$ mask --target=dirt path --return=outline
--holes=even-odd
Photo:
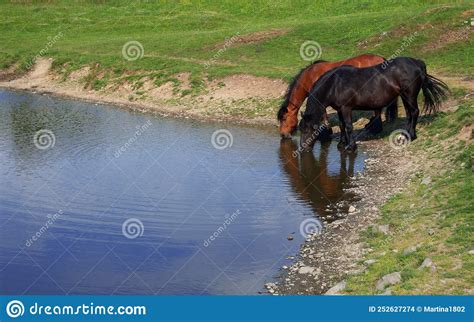
[[[51,71],[52,59],[39,58],[30,72],[15,79],[11,70],[4,70],[0,76],[0,87],[44,93],[48,93],[75,99],[112,104],[135,110],[158,113],[163,116],[171,116],[193,118],[204,121],[231,121],[237,123],[242,123],[262,125],[277,125],[275,114],[278,107],[278,100],[285,92],[287,85],[284,81],[248,75],[234,75],[211,81],[206,84],[206,91],[196,96],[179,96],[171,82],[158,86],[151,80],[147,80],[139,91],[131,84],[126,82],[120,85],[109,85],[100,90],[85,89],[84,80],[90,72],[89,66],[71,73],[66,81]],[[181,82],[179,90],[190,90],[189,74],[183,73],[176,76]]]

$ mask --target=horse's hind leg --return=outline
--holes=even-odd
[[[410,136],[410,140],[415,140],[417,138],[416,133],[416,127],[417,121],[419,114],[419,110],[417,100],[417,95],[409,94],[408,93],[404,95],[401,95],[402,99],[405,109],[407,117],[407,130]]]
[[[387,122],[392,123],[397,119],[398,113],[398,97],[397,97],[388,105],[387,106],[385,112],[385,117]]]
[[[382,111],[380,110],[375,110],[374,112],[374,116],[370,119],[368,124],[364,127],[364,129],[369,131],[370,133],[374,135],[379,133],[383,131],[381,116]]]

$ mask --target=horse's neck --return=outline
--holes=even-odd
[[[321,100],[318,98],[316,98],[317,102],[314,105],[311,111],[310,111],[314,116],[318,123],[321,123],[324,114],[326,109],[326,105],[323,100]]]

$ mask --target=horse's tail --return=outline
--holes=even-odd
[[[422,89],[424,97],[424,112],[428,114],[435,113],[438,111],[442,101],[447,99],[447,95],[449,91],[448,85],[439,79],[435,77],[428,74],[427,75],[426,66],[423,62],[422,68],[423,70],[423,78]]]

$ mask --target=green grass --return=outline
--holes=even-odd
[[[55,59],[55,67],[65,74],[84,65],[93,65],[97,68],[109,70],[119,75],[127,71],[134,71],[143,75],[151,73],[158,82],[168,81],[178,72],[190,72],[195,82],[191,92],[201,89],[203,76],[216,77],[238,73],[289,79],[301,67],[307,64],[299,55],[300,45],[307,40],[317,41],[322,47],[322,58],[329,60],[339,59],[367,52],[376,53],[389,57],[402,46],[403,39],[418,30],[420,35],[399,55],[408,55],[425,59],[430,67],[454,73],[474,75],[474,46],[473,39],[432,52],[422,50],[448,28],[461,28],[466,17],[461,17],[461,13],[472,8],[473,1],[458,1],[454,4],[450,1],[421,2],[407,1],[302,1],[297,4],[293,1],[203,1],[175,1],[142,2],[114,1],[34,1],[30,3],[2,1],[0,5],[0,68],[16,62],[25,70],[30,60],[47,46],[48,41],[60,33],[63,35],[44,54]],[[236,35],[242,35],[273,29],[283,29],[288,33],[256,43],[230,45],[207,70],[203,63],[211,60],[220,48],[215,46]],[[131,40],[139,41],[144,47],[144,57],[133,62],[127,61],[122,57],[122,45]],[[361,48],[356,45],[363,40],[369,40],[369,48]],[[91,88],[100,88],[105,84],[91,82]],[[445,7],[447,3],[451,5],[445,9],[426,11],[433,8]],[[421,30],[420,26],[430,24],[435,27]],[[381,41],[376,40],[384,32],[389,32]]]
[[[474,284],[474,256],[467,253],[474,248],[474,204],[471,200],[474,192],[473,163],[474,145],[457,139],[458,134],[463,127],[474,123],[474,99],[462,105],[455,113],[441,113],[432,119],[432,123],[419,129],[420,139],[411,144],[409,149],[428,156],[427,164],[412,180],[404,193],[394,195],[383,207],[380,224],[389,224],[391,233],[387,236],[369,229],[363,233],[363,238],[373,250],[365,259],[377,259],[376,263],[372,265],[363,273],[349,278],[347,292],[354,294],[377,294],[375,287],[376,281],[384,275],[397,271],[401,272],[403,282],[390,288],[396,294],[465,294],[471,292]],[[434,273],[428,269],[417,270],[421,263],[427,257],[432,259],[437,268]],[[417,251],[408,255],[403,255],[403,249],[419,244]],[[432,177],[432,182],[427,185],[421,184],[421,179],[428,176]]]
[[[240,73],[288,80],[306,63],[299,54],[301,44],[309,39],[318,42],[322,49],[321,59],[336,60],[364,53],[373,53],[389,57],[394,54],[425,59],[429,69],[474,78],[474,37],[440,47],[436,45],[440,37],[450,31],[468,28],[464,21],[472,17],[461,15],[474,7],[474,1],[340,1],[229,1],[156,1],[151,2],[103,1],[0,1],[0,67],[17,66],[20,72],[26,70],[35,56],[45,49],[44,56],[54,58],[54,68],[66,78],[73,71],[88,65],[92,70],[83,80],[84,86],[98,91],[112,82],[130,82],[138,96],[147,95],[142,89],[144,76],[151,78],[157,86],[171,80],[178,97],[188,97],[205,90],[204,79]],[[466,254],[473,247],[472,230],[473,213],[472,146],[453,140],[463,125],[473,121],[472,102],[468,102],[455,113],[437,115],[431,124],[420,129],[420,138],[410,146],[429,153],[433,161],[446,160],[446,168],[432,175],[433,183],[427,186],[420,185],[424,172],[412,181],[405,193],[393,196],[383,208],[381,222],[390,224],[393,235],[387,236],[369,230],[363,234],[373,251],[370,257],[379,260],[363,274],[349,278],[347,292],[357,294],[375,294],[374,284],[382,275],[396,271],[402,272],[403,282],[392,288],[395,293],[464,293],[473,286],[474,256]],[[270,106],[277,106],[276,100],[265,102],[256,101],[253,109],[246,108],[248,101],[233,102],[238,107],[227,111],[236,117],[275,114]],[[284,30],[284,34],[254,43],[234,44],[220,52],[226,39],[274,29]],[[131,40],[140,42],[144,48],[144,57],[135,61],[126,61],[122,55],[122,46]],[[431,257],[439,269],[434,273],[416,270],[425,257]],[[190,72],[190,89],[180,90],[176,73]],[[416,252],[407,256],[400,255],[404,247],[422,244]],[[453,89],[453,97],[461,97],[468,93],[464,89]],[[216,60],[208,68],[204,67],[214,56]],[[59,35],[58,39],[50,47],[47,43]],[[403,43],[417,32],[408,45]],[[430,228],[435,232],[432,236],[427,233]]]

